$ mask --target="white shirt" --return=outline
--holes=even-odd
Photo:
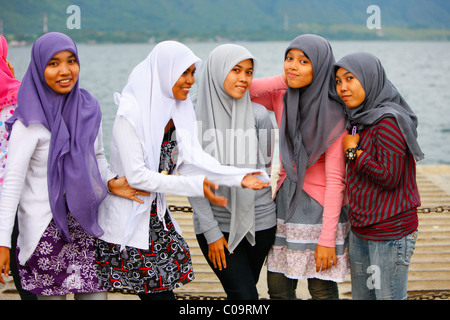
[[[41,124],[30,124],[27,128],[19,120],[14,123],[8,146],[8,156],[3,187],[0,202],[0,246],[11,247],[11,235],[14,223],[16,211],[18,215],[19,233],[17,245],[20,249],[19,264],[25,264],[36,248],[38,243],[51,220],[53,216],[50,207],[47,180],[47,166],[51,132]],[[106,187],[108,181],[117,175],[110,171],[104,152],[101,126],[94,146],[101,175]]]
[[[196,197],[203,196],[203,181],[205,176],[216,184],[240,187],[242,180],[246,174],[260,170],[223,166],[215,159],[203,151],[198,139],[195,113],[189,95],[183,100],[176,99],[173,95],[173,86],[182,74],[193,64],[200,68],[200,61],[187,46],[175,41],[164,41],[155,46],[145,60],[140,63],[133,69],[121,94],[115,93],[114,100],[118,107],[115,124],[113,128],[113,143],[111,147],[111,169],[120,174],[124,173],[131,186],[151,192],[151,196],[144,200],[144,204],[140,205],[130,200],[115,199],[111,195],[103,202],[108,209],[100,210],[100,223],[105,232],[104,240],[123,246],[128,245],[139,248],[148,248],[148,228],[149,212],[153,201],[156,197],[159,218],[162,222],[167,209],[164,193]],[[158,173],[160,151],[165,125],[172,119],[176,128],[178,149],[177,170],[181,176],[166,176]],[[111,211],[111,219],[106,211]],[[127,125],[124,119],[129,123],[126,130]],[[263,173],[268,180],[267,174]]]
[[[155,192],[174,195],[200,197],[204,197],[203,184],[205,176],[200,174],[187,176],[177,175],[165,175],[149,169],[145,165],[143,149],[139,139],[134,128],[126,118],[122,117],[118,117],[115,122],[113,128],[113,143],[117,143],[117,149],[120,150],[120,159],[116,159],[114,167],[111,163],[111,169],[120,176],[126,176],[128,182],[132,187],[152,193]],[[105,241],[114,244],[120,244],[142,249],[149,249],[149,226],[150,212],[147,214],[139,215],[134,223],[133,233],[130,239],[124,243],[127,222],[134,219],[130,216],[134,214],[133,207],[135,201],[117,196],[109,193],[101,205],[99,211],[99,223],[105,234],[99,238]],[[242,177],[240,177],[235,180],[240,184]]]

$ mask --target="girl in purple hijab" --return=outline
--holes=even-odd
[[[71,38],[61,33],[48,33],[36,40],[32,48],[31,61],[18,93],[18,106],[12,118],[7,121],[6,126],[9,133],[10,145],[0,208],[0,271],[5,265],[5,276],[9,268],[10,235],[16,211],[18,206],[19,233],[17,255],[22,286],[40,297],[62,297],[73,292],[79,299],[95,297],[85,293],[97,293],[96,298],[105,299],[104,289],[97,283],[94,247],[96,239],[104,233],[97,221],[98,209],[109,188],[113,193],[136,200],[135,195],[137,191],[129,186],[124,178],[115,179],[116,175],[110,171],[103,150],[100,107],[97,100],[84,89],[79,88],[78,78],[80,69],[77,47]]]

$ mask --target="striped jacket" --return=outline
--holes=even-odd
[[[415,231],[418,226],[417,208],[421,203],[416,181],[416,166],[415,161],[407,146],[402,134],[394,118],[389,117],[384,119],[360,132],[360,141],[359,145],[364,151],[355,161],[348,163],[347,184],[350,208],[349,217],[353,231],[362,238],[370,240],[389,240],[398,239]]]

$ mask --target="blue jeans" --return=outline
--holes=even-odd
[[[351,275],[352,297],[356,300],[403,300],[407,298],[407,287],[409,266],[414,249],[418,230],[398,240],[378,241],[367,240],[359,238],[352,230],[349,235],[349,251],[351,267]]]

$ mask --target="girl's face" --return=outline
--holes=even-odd
[[[364,102],[365,98],[365,91],[358,79],[350,72],[343,68],[339,68],[336,73],[336,90],[338,95],[343,101],[347,107],[351,109],[360,106]]]
[[[284,65],[285,76],[288,86],[292,88],[300,88],[304,87],[308,85],[312,82],[313,78],[313,70],[311,62],[306,56],[302,50],[296,49],[290,49],[287,54]]]
[[[227,93],[232,97],[236,99],[240,99],[249,89],[253,79],[253,61],[249,58],[238,63],[228,74],[224,82],[224,88]]]
[[[61,51],[53,56],[48,63],[44,71],[44,77],[46,82],[53,91],[60,94],[65,94],[70,92],[78,81],[79,73],[80,68],[77,60],[75,54],[69,51]]]
[[[195,65],[196,64],[192,64],[180,77],[175,84],[172,89],[172,92],[175,99],[180,100],[186,100],[192,86],[195,82],[195,78],[194,75],[196,70]]]

